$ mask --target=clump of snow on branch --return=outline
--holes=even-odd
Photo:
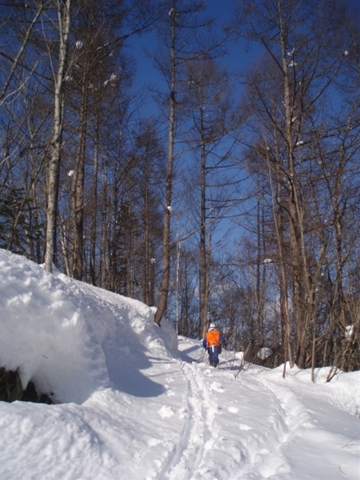
[[[262,347],[257,353],[257,357],[262,360],[264,360],[273,355],[273,352],[271,348],[267,347]]]

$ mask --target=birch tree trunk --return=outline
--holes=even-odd
[[[46,236],[45,269],[51,273],[53,268],[53,263],[56,263],[56,231],[58,202],[59,180],[59,170],[61,158],[64,102],[63,91],[64,76],[67,58],[69,34],[71,23],[71,0],[62,1],[58,0],[57,5],[59,36],[60,41],[58,66],[54,81],[55,81],[54,100],[54,114],[53,129],[51,141],[51,155],[48,168],[47,185],[47,209],[46,216],[47,220],[46,231]]]

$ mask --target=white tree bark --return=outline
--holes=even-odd
[[[67,57],[70,26],[71,24],[71,0],[62,1],[58,0],[56,5],[58,16],[58,22],[60,45],[57,72],[54,79],[55,84],[54,97],[54,121],[51,142],[51,155],[48,167],[47,186],[47,217],[46,240],[45,267],[47,271],[52,272],[53,263],[55,251],[57,210],[59,182],[59,171],[61,155],[63,124],[63,91],[64,75]]]

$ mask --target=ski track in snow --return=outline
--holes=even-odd
[[[170,457],[163,466],[162,472],[158,477],[170,480],[189,480],[194,477],[193,475],[204,456],[207,444],[213,437],[213,432],[211,431],[212,421],[211,415],[212,409],[207,398],[205,398],[203,387],[200,382],[200,378],[196,369],[193,365],[182,362],[181,366],[185,380],[186,385],[187,411],[186,420],[179,443]]]
[[[298,395],[287,386],[258,377],[246,378],[246,374],[235,379],[233,372],[223,369],[215,370],[202,364],[181,362],[181,369],[185,379],[187,404],[185,422],[179,442],[168,455],[157,478],[163,480],[258,480],[270,478],[291,478],[291,467],[285,453],[291,440],[297,436],[299,427],[311,429],[313,425],[311,419]],[[262,418],[253,418],[252,398],[262,392],[264,408]],[[226,416],[232,424],[236,421],[239,431],[238,435],[231,434],[224,426],[224,417],[218,423],[217,416]],[[221,394],[228,389],[234,389],[234,399],[231,405],[222,404]],[[236,398],[240,382],[245,393],[243,397]]]
[[[262,479],[278,474],[286,474],[291,470],[280,451],[300,422],[304,421],[303,415],[296,417],[297,411],[301,412],[301,406],[294,403],[292,392],[284,405],[269,387],[260,382],[269,406],[267,417],[257,430],[247,424],[247,419],[242,418],[241,398],[239,406],[229,405],[221,405],[221,395],[227,387],[236,387],[233,373],[222,369],[214,370],[208,367],[202,370],[203,365],[182,363],[181,367],[185,378],[187,403],[187,411],[186,420],[179,443],[170,453],[157,478],[167,480],[209,480]],[[225,431],[221,431],[220,425],[216,420],[217,416],[226,414],[230,416],[230,420],[239,424],[239,437],[231,436]],[[268,439],[273,437],[275,430],[278,441],[276,457],[266,448]],[[279,418],[285,418],[279,422]]]
[[[288,388],[279,388],[279,390],[274,389],[271,384],[260,380],[259,391],[263,390],[263,395],[267,395],[269,399],[268,403],[271,407],[270,412],[264,417],[262,434],[257,434],[253,435],[253,441],[250,439],[245,443],[253,447],[251,449],[247,448],[247,455],[249,461],[244,473],[248,473],[250,477],[241,477],[252,479],[251,472],[258,471],[258,478],[271,478],[277,475],[283,475],[290,473],[291,469],[283,452],[291,438],[295,435],[299,425],[309,419],[300,402]],[[267,447],[271,442],[271,452]],[[282,389],[282,395],[279,394]]]

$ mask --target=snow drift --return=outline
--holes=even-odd
[[[22,257],[0,249],[0,318],[1,324],[0,347],[0,365],[9,370],[19,370],[24,390],[30,379],[44,393],[48,394],[56,403],[69,402],[81,404],[97,389],[113,387],[121,389],[125,384],[128,390],[135,387],[140,358],[142,368],[146,368],[149,362],[144,353],[148,348],[158,349],[161,355],[176,355],[174,348],[174,332],[166,335],[153,322],[153,310],[142,303],[72,280],[60,273],[52,275],[36,264]],[[131,357],[137,358],[136,369],[131,365]]]

